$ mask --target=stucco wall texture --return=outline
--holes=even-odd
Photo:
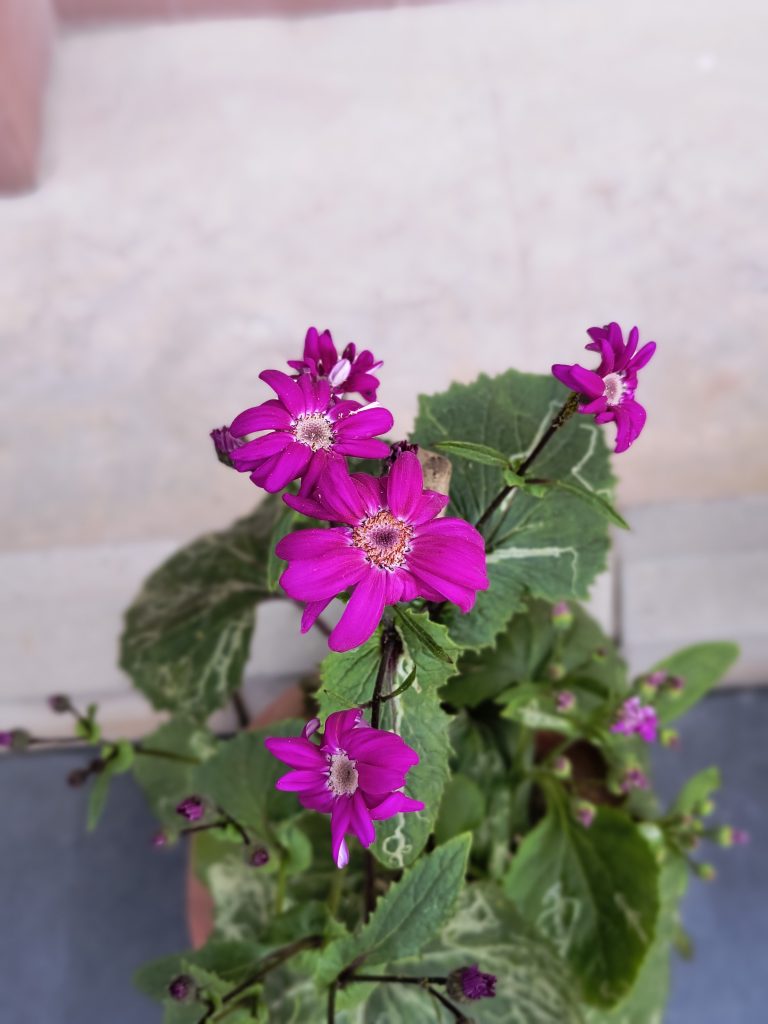
[[[257,373],[296,355],[311,322],[374,350],[385,362],[380,398],[394,410],[399,436],[411,427],[418,394],[513,365],[534,373],[581,358],[585,327],[615,318],[659,342],[659,351],[640,382],[649,425],[635,448],[617,460],[623,504],[768,491],[768,405],[763,397],[768,373],[768,192],[766,7],[752,0],[623,4],[601,0],[520,1],[403,8],[308,19],[209,21],[64,31],[57,50],[40,187],[31,194],[0,200],[0,339],[3,399],[0,411],[0,490],[4,496],[2,549],[16,549],[189,536],[244,512],[258,496],[248,481],[214,464],[206,431],[270,395]]]

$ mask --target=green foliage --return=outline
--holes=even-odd
[[[105,744],[100,753],[100,758],[103,763],[103,767],[94,780],[89,794],[87,818],[87,827],[90,832],[96,827],[105,808],[111,781],[114,776],[128,772],[132,767],[134,760],[134,748],[130,742],[122,740],[115,743]]]
[[[448,617],[453,638],[465,646],[481,648],[492,643],[514,612],[522,607],[526,593],[552,601],[585,597],[590,584],[605,564],[608,541],[606,517],[579,496],[552,487],[541,500],[518,490],[489,521],[487,534],[495,538],[488,559],[490,591],[479,594],[475,609],[465,617],[451,610]],[[453,438],[493,448],[514,463],[529,452],[564,402],[565,391],[552,377],[528,375],[510,371],[491,379],[483,375],[471,385],[454,384],[443,394],[421,397],[413,439],[428,448]],[[575,415],[557,433],[534,463],[536,476],[570,482],[607,499],[612,495],[613,481],[604,440],[593,422]],[[499,467],[455,459],[451,486],[452,512],[476,523],[500,490]]]
[[[205,535],[175,554],[150,576],[126,614],[124,631],[121,639],[120,664],[157,709],[182,710],[187,717],[200,719],[224,704],[241,681],[253,631],[255,603],[272,595],[268,575],[272,532],[282,519],[284,506],[276,497],[270,497],[251,514],[225,530]]]
[[[680,676],[685,683],[682,691],[662,691],[656,703],[657,712],[662,725],[667,725],[689,710],[716,685],[739,656],[739,649],[736,644],[724,642],[694,644],[659,662],[651,668],[648,672],[665,671],[671,676]]]
[[[435,827],[435,838],[437,843],[442,843],[463,832],[471,832],[482,824],[486,809],[486,799],[482,789],[470,778],[456,772],[448,781],[445,787]]]
[[[698,773],[686,782],[675,800],[671,809],[673,813],[684,814],[694,814],[700,806],[710,799],[713,793],[719,789],[721,784],[721,773],[717,767],[712,766]]]
[[[524,839],[505,878],[504,889],[526,919],[544,935],[571,966],[578,979],[587,1002],[602,1006],[613,1006],[631,988],[647,950],[653,940],[658,910],[658,867],[653,854],[634,824],[618,811],[601,807],[591,827],[586,829],[571,817],[561,796],[553,797],[550,812]]]
[[[453,455],[471,462],[498,467],[505,469],[509,468],[509,459],[501,452],[487,445],[458,441],[441,441],[433,446],[436,450],[449,456]]]
[[[178,830],[181,822],[176,810],[177,805],[186,797],[194,793],[196,769],[213,754],[217,744],[212,734],[196,723],[182,718],[174,718],[140,742],[133,768],[134,777],[143,790],[153,812],[164,827],[172,833]]]
[[[463,883],[471,840],[468,835],[460,835],[438,847],[405,871],[400,881],[393,883],[386,894],[379,898],[374,911],[359,933],[338,939],[327,946],[318,962],[317,979],[320,985],[329,984],[354,962],[363,962],[365,969],[418,954],[451,915]]]

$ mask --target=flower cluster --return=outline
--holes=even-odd
[[[419,761],[418,754],[394,733],[372,727],[365,721],[359,708],[329,714],[318,746],[310,738],[317,733],[320,723],[316,718],[309,721],[299,737],[265,739],[265,744],[272,754],[293,769],[278,780],[277,789],[296,793],[304,807],[331,815],[332,855],[339,868],[345,867],[350,857],[345,836],[353,832],[365,848],[375,840],[374,821],[386,819],[400,813],[424,810],[424,803],[407,797],[402,791],[408,770]]]
[[[637,734],[647,743],[654,743],[657,735],[658,723],[656,711],[652,706],[642,704],[639,698],[635,696],[627,699],[621,707],[617,720],[610,728],[613,733],[628,735]]]

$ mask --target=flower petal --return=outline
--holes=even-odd
[[[349,542],[349,531],[342,527],[329,529],[313,528],[293,532],[282,538],[275,547],[275,553],[277,557],[287,561],[300,560],[312,560],[321,559],[327,555],[340,554],[343,559],[348,552],[352,553],[356,550]]]
[[[288,429],[291,424],[291,417],[286,409],[265,404],[245,410],[236,417],[230,427],[231,433],[235,436],[240,437],[256,431],[277,429],[281,430]]]
[[[265,739],[264,743],[268,750],[277,758],[292,767],[297,769],[312,768],[323,771],[327,764],[327,760],[316,745],[300,736],[283,738],[273,737]]]
[[[281,371],[273,370],[265,370],[258,376],[273,389],[294,419],[305,413],[306,409],[304,396],[297,382]]]
[[[412,525],[418,526],[428,522],[436,518],[439,514],[448,504],[450,500],[449,496],[436,492],[427,490],[423,492],[411,519]]]
[[[363,552],[356,548],[349,547],[343,551],[328,554],[316,559],[298,560],[290,563],[280,579],[280,583],[288,596],[300,601],[320,601],[337,595],[356,583],[369,571]]]
[[[405,776],[407,769],[400,769],[379,764],[373,765],[358,761],[357,766],[359,786],[365,793],[374,795],[387,794],[395,790],[401,789],[405,783]]]
[[[313,454],[309,447],[295,441],[287,446],[277,458],[277,462],[264,483],[264,488],[271,493],[275,493],[281,490],[291,481],[301,476],[308,465]]]
[[[326,471],[319,481],[316,490],[316,499],[336,513],[338,521],[356,525],[365,516],[365,509],[359,493],[353,482],[343,459],[329,461]]]
[[[339,797],[334,801],[331,818],[332,855],[337,867],[342,868],[348,863],[349,856],[344,837],[350,826],[352,807],[352,801],[348,796]]]
[[[386,571],[374,567],[364,566],[367,570],[355,587],[343,615],[331,634],[328,643],[331,650],[339,652],[350,650],[359,646],[369,639],[380,622],[384,607],[386,584]]]
[[[361,792],[358,788],[352,796],[351,805],[351,829],[357,836],[362,846],[367,848],[375,841],[375,831],[368,808]]]
[[[334,450],[341,455],[358,458],[386,458],[390,451],[390,446],[383,441],[371,438],[365,439],[339,440],[334,445]]]
[[[654,354],[656,349],[656,344],[653,340],[643,346],[631,360],[628,366],[632,371],[636,372],[645,366],[650,360]]]
[[[415,812],[425,810],[424,802],[407,797],[404,793],[395,792],[390,794],[374,807],[370,808],[370,816],[372,820],[382,820],[400,813]]]
[[[314,792],[326,784],[323,776],[319,771],[311,770],[296,770],[288,773],[280,777],[276,783],[276,788],[281,791],[293,792],[300,791]]]
[[[333,599],[333,597],[328,597],[330,598],[317,601],[309,602],[306,605],[303,612],[301,622],[301,633],[304,634],[310,630],[318,618]]]
[[[330,753],[340,749],[346,749],[346,744],[348,740],[348,734],[357,727],[362,715],[362,711],[359,707],[332,713],[326,720],[323,738],[322,748]]]
[[[575,363],[571,368],[572,377],[578,386],[580,392],[594,398],[598,397],[604,393],[605,386],[601,377],[593,371],[588,370]]]
[[[364,407],[336,420],[335,425],[335,431],[338,436],[346,440],[375,437],[392,429],[394,422],[393,414],[387,409],[380,406]]]
[[[387,494],[389,506],[394,515],[410,521],[410,517],[418,508],[423,492],[423,476],[421,466],[416,455],[411,452],[404,452],[398,456],[387,478]]]
[[[252,469],[255,463],[264,459],[280,453],[292,442],[292,437],[289,433],[282,431],[275,431],[248,442],[231,453],[231,459],[237,469],[242,470]]]

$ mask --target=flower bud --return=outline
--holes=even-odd
[[[193,1000],[196,994],[196,988],[194,980],[189,975],[179,975],[171,981],[168,987],[168,991],[171,998],[178,1002],[189,1002]]]
[[[588,801],[584,800],[578,800],[574,807],[574,815],[577,821],[585,828],[590,828],[596,815],[596,809],[595,805]]]
[[[660,734],[660,742],[663,747],[671,749],[679,749],[681,745],[680,735],[676,729],[663,729]]]
[[[553,605],[551,613],[551,619],[553,627],[557,630],[564,631],[570,628],[573,623],[573,614],[568,603],[564,601],[560,601]]]
[[[176,808],[176,812],[190,822],[194,822],[198,821],[204,816],[205,810],[205,805],[203,800],[199,796],[193,795],[186,798],[179,803]]]
[[[411,452],[418,455],[419,445],[411,443],[406,440],[401,440],[390,445],[390,454],[387,459],[387,464],[391,467],[399,456],[406,452]]]
[[[86,769],[74,769],[67,774],[67,784],[73,788],[78,788],[84,785],[88,779],[89,773]]]
[[[558,662],[552,662],[547,667],[547,675],[550,680],[557,682],[563,679],[566,674],[565,666]]]
[[[709,817],[716,811],[716,803],[711,799],[706,799],[699,802],[697,809],[698,813],[703,817]]]
[[[665,671],[658,670],[650,673],[647,677],[645,681],[646,684],[654,689],[657,689],[665,683],[668,677]]]
[[[0,731],[0,748],[10,749],[12,745],[13,741],[13,736],[11,731]]]
[[[556,710],[561,713],[568,713],[576,706],[576,697],[571,691],[560,691],[556,697]]]
[[[680,694],[684,690],[685,684],[684,678],[678,675],[674,675],[668,678],[667,683],[670,690],[675,694]]]
[[[0,743],[3,746],[7,745],[14,753],[22,753],[27,751],[30,746],[32,738],[28,731],[20,728],[16,728],[7,733],[1,734],[7,738],[7,743]]]
[[[697,866],[696,870],[699,877],[706,881],[712,882],[716,880],[717,874],[715,867],[709,863],[702,863]]]
[[[264,846],[256,846],[250,853],[248,857],[248,863],[254,867],[261,867],[267,864],[270,858],[269,851]]]
[[[749,844],[751,840],[750,833],[746,830],[739,828],[732,828],[732,843],[736,846],[743,846]]]
[[[566,757],[561,755],[556,758],[552,765],[552,772],[557,778],[564,779],[569,779],[572,775],[572,765],[570,760]]]
[[[476,964],[458,969],[449,974],[446,983],[446,992],[454,999],[460,1002],[494,997],[497,978],[493,974],[481,972]]]
[[[50,708],[54,713],[61,714],[69,712],[72,710],[72,705],[69,697],[63,694],[53,694],[48,699],[48,704]]]
[[[627,793],[635,789],[648,789],[650,784],[646,775],[638,768],[630,768],[625,773],[621,782],[621,787],[622,792]]]
[[[168,837],[166,831],[160,830],[153,835],[152,842],[153,847],[158,848],[165,847],[168,843]]]
[[[226,425],[220,428],[216,428],[209,433],[212,440],[216,454],[220,462],[228,466],[232,467],[231,453],[245,444],[245,440],[242,438],[235,437]]]

